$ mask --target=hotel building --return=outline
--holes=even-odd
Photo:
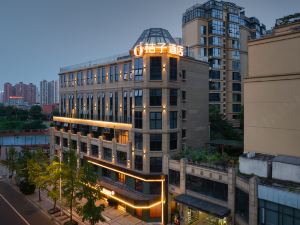
[[[189,147],[194,148],[203,147],[208,140],[208,63],[189,57],[184,56],[183,47],[177,44],[167,30],[159,28],[152,28],[144,31],[127,54],[103,60],[99,60],[68,67],[62,68],[59,74],[60,86],[60,117],[54,117],[55,126],[51,131],[51,148],[52,154],[57,154],[61,151],[66,151],[71,147],[77,150],[81,162],[87,161],[93,164],[99,176],[99,184],[105,197],[118,201],[118,207],[147,222],[154,222],[167,223],[168,195],[168,157],[179,152],[183,148]]]
[[[248,50],[247,46],[249,38],[256,38],[265,33],[265,26],[260,24],[259,20],[254,17],[249,18],[245,16],[245,12],[243,8],[231,2],[211,0],[203,4],[197,4],[186,10],[182,19],[183,45],[188,47],[188,54],[197,59],[205,60],[209,62],[209,104],[218,108],[223,115],[229,120],[233,122],[237,117],[243,104],[243,79],[248,71]]]

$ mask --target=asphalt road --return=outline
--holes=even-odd
[[[56,224],[47,217],[47,216],[31,203],[20,193],[15,190],[8,184],[3,181],[0,181],[0,225],[52,225]]]

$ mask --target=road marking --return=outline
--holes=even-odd
[[[28,225],[30,225],[30,223],[16,210],[8,201],[1,193],[0,196],[8,205],[9,205],[20,218]]]

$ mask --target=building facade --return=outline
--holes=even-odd
[[[23,98],[24,102],[29,105],[37,104],[36,103],[36,87],[33,83],[25,84],[22,82],[16,83],[18,84],[13,85],[9,83],[5,83],[4,86],[4,103],[8,104],[9,102],[10,97],[15,96]]]
[[[243,8],[233,3],[222,1],[211,0],[203,4],[197,4],[186,10],[182,19],[183,45],[187,47],[188,54],[194,58],[209,61],[209,104],[218,108],[223,115],[229,120],[233,120],[237,118],[243,104],[243,87],[242,82],[244,77],[248,71],[248,51],[247,46],[248,38],[253,37],[258,37],[265,32],[265,26],[260,24],[259,20],[254,17],[247,18]]]
[[[58,81],[56,80],[50,81],[42,80],[40,83],[40,104],[42,105],[46,105],[55,104],[59,102],[58,99],[58,90],[59,92],[58,85]]]
[[[81,157],[81,161],[87,161],[93,164],[100,178],[99,183],[103,188],[103,194],[109,199],[115,199],[118,203],[118,207],[138,217],[147,222],[158,222],[167,223],[167,191],[168,177],[166,173],[168,166],[166,159],[169,155],[177,154],[182,148],[190,147],[195,148],[202,147],[208,140],[208,64],[190,57],[185,57],[183,53],[183,47],[177,44],[168,31],[160,28],[151,28],[143,32],[128,54],[116,57],[63,68],[59,74],[60,86],[60,117],[53,117],[57,127],[52,129],[51,140],[51,149],[54,154],[71,147],[75,149]]]

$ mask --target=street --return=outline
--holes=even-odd
[[[56,222],[51,221],[41,210],[37,208],[25,198],[25,196],[15,190],[8,184],[2,180],[0,183],[0,225],[52,225]]]

